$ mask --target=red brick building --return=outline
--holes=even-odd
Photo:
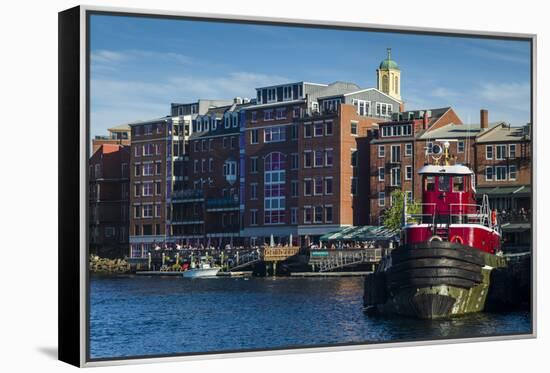
[[[392,109],[402,107],[402,102],[374,88],[362,89],[353,83],[337,82],[328,85],[301,82],[278,86],[257,88],[258,103],[244,109],[244,124],[241,133],[241,143],[245,145],[241,158],[241,211],[243,218],[241,235],[247,242],[262,244],[269,241],[272,234],[276,242],[287,243],[292,235],[294,244],[303,244],[317,240],[322,234],[342,226],[359,225],[366,222],[368,207],[360,192],[363,168],[368,162],[368,153],[362,144],[377,121],[391,117]]]
[[[519,127],[512,127],[506,123],[501,123],[488,129],[476,137],[475,146],[475,169],[478,193],[489,195],[491,206],[500,210],[515,211],[531,209],[531,181],[532,175],[531,171],[532,165],[531,142],[530,125]]]
[[[174,217],[172,222],[174,238],[184,244],[190,244],[201,243],[207,245],[222,246],[229,243],[236,243],[235,239],[239,237],[240,227],[240,216],[239,193],[240,185],[238,175],[240,151],[239,137],[240,133],[240,110],[250,104],[236,97],[233,104],[210,108],[206,113],[197,116],[193,123],[193,129],[189,141],[188,171],[184,190],[176,192],[178,197],[172,200]]]
[[[166,117],[158,119],[131,124],[132,132],[130,182],[130,258],[144,258],[153,247],[165,245],[172,240],[171,209],[171,200],[173,191],[183,186],[185,172],[185,127],[177,118]]]
[[[417,179],[417,171],[428,161],[427,156],[430,152],[432,141],[440,137],[433,137],[438,130],[449,125],[461,126],[462,122],[451,107],[433,109],[409,111],[394,113],[391,121],[379,122],[378,128],[368,146],[370,157],[370,187],[364,191],[369,197],[369,222],[372,226],[381,224],[382,211],[391,206],[390,195],[393,190],[398,189],[405,191],[409,199],[418,199],[420,195],[420,184]],[[453,147],[458,146],[458,142],[453,143]],[[464,156],[457,152],[462,160]]]
[[[99,146],[89,160],[89,203],[90,213],[89,217],[90,233],[90,252],[103,257],[121,257],[127,253],[129,232],[128,233],[129,215],[129,175],[130,153],[129,146],[106,144]]]
[[[108,129],[109,135],[107,136],[96,136],[92,141],[92,155],[102,144],[121,145],[129,146],[131,141],[131,131],[129,125],[125,124],[114,127]]]

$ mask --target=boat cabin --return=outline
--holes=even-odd
[[[443,216],[447,217],[458,216],[465,214],[475,214],[477,209],[475,197],[474,177],[473,173],[468,167],[460,165],[445,166],[431,165],[426,165],[419,172],[422,182],[423,187],[422,192],[422,215],[427,216],[433,215],[441,217]]]

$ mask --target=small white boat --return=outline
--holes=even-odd
[[[210,264],[206,263],[201,263],[198,267],[189,269],[183,272],[183,277],[186,278],[212,277],[216,276],[220,269],[219,267],[212,267]]]

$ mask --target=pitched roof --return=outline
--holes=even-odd
[[[503,122],[496,126],[486,131],[478,136],[476,142],[481,143],[504,142],[523,141],[530,141],[530,133],[528,125],[524,126],[516,127],[510,125]]]
[[[431,139],[438,138],[442,139],[447,138],[463,138],[474,137],[478,135],[481,131],[480,124],[460,124],[450,123],[439,128],[431,130],[426,131],[418,138],[425,139]],[[502,122],[495,122],[489,124],[489,129],[495,126],[502,124]]]

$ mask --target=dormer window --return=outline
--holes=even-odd
[[[267,89],[267,102],[269,102],[276,101],[277,97],[276,96],[276,88],[271,88]]]
[[[228,115],[227,114],[224,118],[224,128],[230,128],[230,116]]]
[[[283,87],[283,100],[291,100],[292,98],[292,86],[287,86]]]

